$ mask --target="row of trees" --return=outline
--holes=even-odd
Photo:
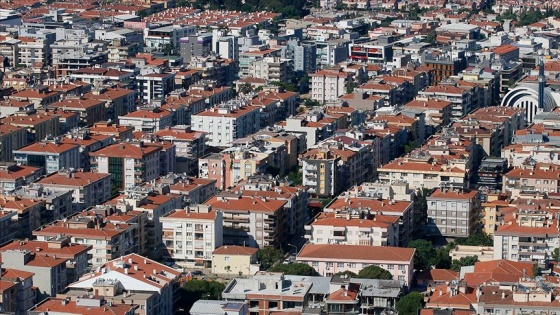
[[[529,8],[518,13],[514,13],[512,10],[508,10],[503,13],[496,18],[500,21],[509,20],[517,21],[518,26],[524,26],[532,24],[538,22],[544,18],[553,17],[560,18],[560,10],[547,7],[543,10],[537,9],[533,7]]]
[[[414,259],[415,268],[419,270],[427,270],[433,267],[440,269],[452,269],[458,271],[463,266],[472,265],[479,260],[477,256],[471,256],[456,260],[451,260],[449,253],[456,245],[483,246],[493,246],[493,241],[492,237],[484,233],[478,233],[466,238],[460,238],[442,247],[436,247],[430,241],[423,239],[414,240],[409,243],[408,247],[417,249]]]
[[[248,0],[244,1],[240,0],[195,0],[193,6],[193,7],[201,9],[208,8],[212,10],[218,10],[222,9],[231,10],[239,10],[247,12],[253,12],[265,10],[280,13],[286,18],[300,18],[308,14],[309,11],[306,7],[306,0]],[[184,6],[188,3],[186,0],[182,0],[179,4]]]

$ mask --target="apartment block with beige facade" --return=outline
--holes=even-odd
[[[278,200],[265,197],[244,196],[233,194],[224,194],[214,197],[204,204],[211,206],[214,211],[219,211],[223,212],[224,244],[257,247],[261,248],[267,246],[279,247],[282,243],[284,239],[284,207],[287,202],[286,200]]]
[[[212,259],[212,252],[223,244],[223,219],[221,211],[214,211],[211,206],[205,205],[195,205],[182,209],[178,209],[164,215],[160,220],[162,224],[163,234],[163,241],[167,249],[167,255],[171,258],[178,264],[189,268],[198,267],[209,267],[214,263]]]
[[[560,179],[558,176],[560,169],[558,165],[539,163],[528,163],[514,168],[503,175],[503,192],[508,194],[510,197],[515,199],[525,192],[530,191],[542,193],[560,193]]]

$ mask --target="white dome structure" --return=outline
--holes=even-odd
[[[544,88],[543,99],[543,108],[539,110],[539,84],[521,84],[513,89],[509,90],[502,100],[501,105],[502,106],[524,108],[526,112],[526,120],[529,125],[532,122],[535,115],[540,112],[549,112],[557,107],[557,103],[550,89],[548,88]]]

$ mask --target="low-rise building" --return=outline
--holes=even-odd
[[[174,303],[178,296],[180,272],[164,265],[136,254],[129,254],[112,260],[105,263],[80,280],[68,285],[62,296],[78,299],[85,294],[96,292],[96,296],[100,296],[114,305],[127,304],[139,304],[139,310],[135,310],[135,314],[147,315],[152,314],[173,315],[175,310]]]
[[[260,270],[260,266],[257,260],[257,255],[258,249],[256,248],[230,245],[224,245],[214,250],[212,254],[212,274],[233,275],[253,275]]]
[[[413,248],[404,248],[381,246],[355,245],[315,244],[306,244],[300,251],[296,258],[297,262],[307,264],[314,268],[320,275],[327,276],[331,276],[338,272],[349,271],[353,272],[357,274],[361,269],[371,265],[375,265],[384,269],[390,272],[395,280],[404,281],[407,286],[410,287],[414,271],[413,259],[415,251]]]
[[[209,268],[214,262],[212,259],[212,252],[223,244],[223,219],[222,212],[218,211],[213,211],[211,207],[206,205],[189,206],[185,210],[178,209],[166,214],[159,219],[162,224],[163,234],[162,239],[167,249],[168,255],[171,258],[179,265],[183,265],[189,268],[197,267],[202,268],[202,267]]]

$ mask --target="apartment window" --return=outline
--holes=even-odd
[[[398,265],[398,270],[402,271],[405,270],[406,270],[406,266],[404,265]]]
[[[334,267],[334,263],[332,262],[327,262],[326,266],[329,267]]]
[[[314,267],[318,267],[319,266],[319,262],[312,262],[312,266]]]
[[[344,267],[344,263],[339,262],[338,264],[337,262],[337,267],[341,267],[340,268]]]
[[[350,263],[350,267],[352,268],[356,268],[356,263]]]
[[[403,275],[399,275],[398,278],[399,281],[405,281],[405,276]]]
[[[394,269],[394,265],[392,264],[388,264],[387,267],[387,269],[391,270],[389,269]]]
[[[536,184],[541,184],[541,180],[536,180]]]
[[[230,257],[229,256],[225,256],[224,259],[224,261],[230,261]]]

